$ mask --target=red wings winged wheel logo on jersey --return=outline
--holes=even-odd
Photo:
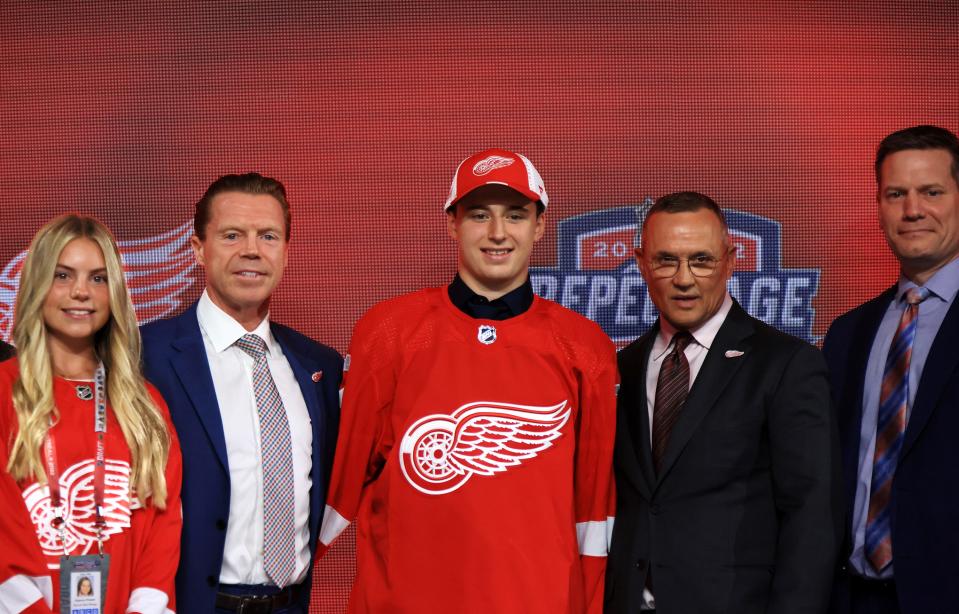
[[[505,471],[533,458],[551,446],[553,441],[562,435],[561,430],[570,417],[571,410],[565,400],[556,405],[541,407],[482,401],[463,405],[451,414],[433,414],[423,417],[412,425],[403,436],[400,446],[401,469],[408,482],[420,492],[431,495],[443,495],[457,490],[474,475],[491,476]]]
[[[139,239],[118,241],[118,247],[121,253],[127,285],[140,324],[175,314],[181,305],[180,297],[193,283],[192,272],[196,264],[190,245],[192,222],[187,222],[172,230],[155,236]],[[27,253],[26,249],[11,260],[0,273],[0,338],[9,341],[12,333],[13,311],[23,263]]]
[[[57,514],[51,503],[49,490],[36,482],[23,491],[22,496],[36,530],[42,552],[49,558],[48,567],[57,568],[55,562],[65,551],[70,554],[88,554],[97,550],[96,541],[94,482],[94,459],[87,459],[70,467],[60,475],[60,481],[64,523],[62,536],[65,543],[60,543],[60,532],[52,523]],[[106,525],[101,534],[105,542],[110,536],[130,527],[131,510],[141,506],[135,497],[131,499],[129,482],[130,466],[125,461],[106,459],[103,515]]]

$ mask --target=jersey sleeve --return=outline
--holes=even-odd
[[[15,419],[10,401],[11,393],[8,382],[0,383],[0,458],[0,510],[0,533],[3,537],[4,545],[0,552],[0,607],[3,612],[25,612],[29,614],[51,614],[53,605],[53,580],[37,539],[36,531],[23,500],[21,489],[6,469],[9,459],[9,453],[16,430]]]
[[[395,327],[391,326],[388,314],[379,315],[382,311],[375,308],[356,324],[344,365],[341,393],[341,409],[340,426],[328,497],[319,539],[321,553],[355,520],[364,486],[374,479],[382,469],[389,451],[381,443],[387,425],[395,387],[395,373],[391,358],[395,344]]]
[[[578,427],[574,482],[576,530],[583,573],[583,582],[587,612],[601,614],[603,606],[606,559],[615,514],[615,490],[612,472],[618,378],[614,345],[604,335],[581,358],[580,419]]]
[[[157,391],[150,386],[151,396],[164,417],[171,440],[170,450],[165,473],[167,489],[166,505],[162,510],[145,501],[148,507],[140,512],[144,523],[138,536],[127,611],[139,614],[172,614],[175,610],[175,596],[174,579],[179,559],[182,514],[180,494],[182,478],[182,464],[180,448],[165,402]]]

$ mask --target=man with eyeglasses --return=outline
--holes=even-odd
[[[637,262],[660,316],[654,328],[619,353],[621,385],[618,403],[616,450],[617,511],[607,569],[606,612],[677,614],[826,612],[841,526],[838,443],[831,413],[825,363],[817,349],[750,317],[726,291],[736,258],[722,211],[711,198],[691,191],[662,196],[651,208],[643,224]]]

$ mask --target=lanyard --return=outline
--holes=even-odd
[[[105,444],[104,439],[107,425],[106,414],[105,371],[102,363],[99,363],[95,375],[95,409],[94,430],[97,436],[96,453],[94,471],[94,489],[97,538],[99,553],[103,555],[102,530],[105,525],[103,515],[105,472]],[[54,511],[53,526],[59,529],[61,544],[66,555],[66,542],[64,538],[64,510],[61,504],[60,488],[54,436],[49,429],[44,441],[45,469],[51,501]]]

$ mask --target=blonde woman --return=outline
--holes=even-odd
[[[16,304],[13,337],[18,356],[0,364],[0,524],[4,545],[0,552],[0,612],[60,612],[61,587],[72,587],[81,575],[90,576],[98,595],[105,595],[102,613],[164,613],[174,611],[174,579],[180,542],[180,454],[165,403],[140,374],[140,341],[136,319],[124,280],[119,253],[109,230],[93,218],[67,214],[50,222],[36,234],[23,267]]]

